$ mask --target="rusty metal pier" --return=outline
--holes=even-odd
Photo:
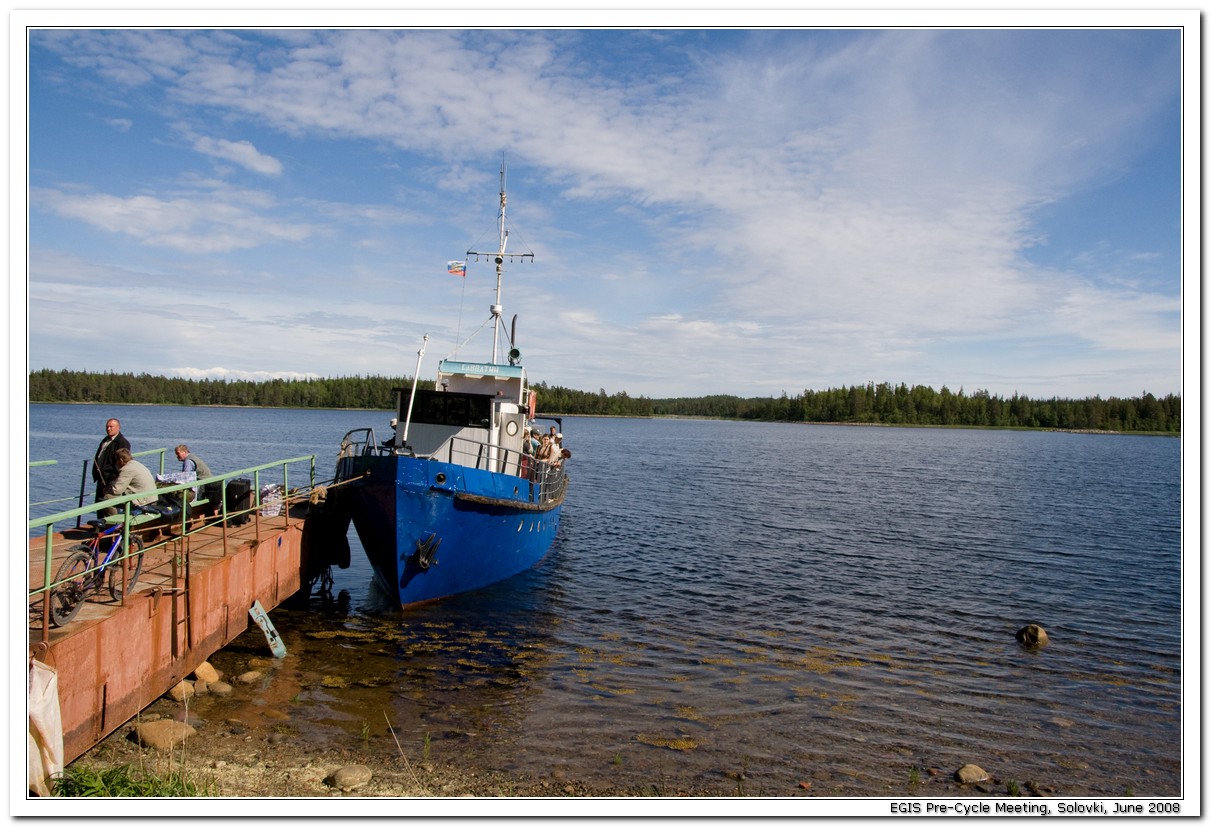
[[[106,594],[91,595],[75,618],[60,629],[49,625],[44,616],[44,572],[55,571],[69,549],[89,536],[91,529],[69,529],[34,538],[30,544],[29,656],[56,669],[64,766],[80,756],[189,675],[211,655],[231,642],[253,624],[248,611],[257,603],[269,611],[308,584],[318,562],[306,559],[304,537],[310,509],[304,492],[302,501],[288,497],[276,514],[267,517],[257,502],[241,526],[225,512],[212,519],[130,527],[145,540],[143,569],[134,589],[116,603]]]

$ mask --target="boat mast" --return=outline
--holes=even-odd
[[[397,441],[396,448],[399,448],[406,444],[412,415],[421,363],[423,359],[429,336],[426,332],[418,353],[417,365],[414,374],[410,398],[401,438]]]
[[[503,324],[502,313],[503,309],[502,305],[503,265],[506,258],[510,260],[529,258],[533,261],[533,253],[515,254],[507,253],[508,232],[505,221],[507,200],[505,183],[506,169],[502,159],[500,174],[501,186],[500,184],[498,222],[498,250],[494,252],[479,252],[468,249],[467,256],[492,256],[495,262],[497,282],[496,287],[495,302],[490,308],[493,325],[492,363],[497,363],[499,356],[499,334]]]

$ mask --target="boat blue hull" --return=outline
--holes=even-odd
[[[358,468],[363,475],[345,494],[352,520],[377,579],[389,594],[397,594],[402,607],[482,588],[532,568],[546,556],[558,531],[562,502],[539,503],[535,484],[513,474],[496,473],[442,462],[399,456],[359,457]]]

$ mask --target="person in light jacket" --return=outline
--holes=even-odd
[[[135,498],[132,502],[132,507],[152,504],[158,500],[157,488],[154,477],[148,468],[133,458],[129,449],[120,448],[115,453],[118,470],[117,475],[106,490],[106,500],[129,494],[146,493],[147,496]],[[115,515],[119,510],[115,507],[106,507],[97,512],[103,516]]]

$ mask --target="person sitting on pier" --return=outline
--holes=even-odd
[[[182,464],[182,472],[195,472],[197,481],[204,480],[214,475],[206,462],[191,451],[186,444],[182,443],[175,448],[175,455]],[[206,504],[201,507],[200,513],[204,516],[210,516],[217,510],[222,492],[222,482],[212,482],[202,486],[199,498],[205,500]]]
[[[176,457],[182,464],[182,471],[186,472],[194,471],[198,480],[202,480],[214,476],[205,461],[196,455],[192,453],[186,444],[180,444],[174,449]]]
[[[127,495],[146,492],[148,496],[134,499],[131,504],[132,508],[154,504],[158,499],[156,482],[150,470],[135,459],[127,448],[121,448],[116,451],[115,456],[118,471],[116,477],[107,488],[105,500]],[[103,517],[119,514],[116,507],[101,508],[97,513]]]

